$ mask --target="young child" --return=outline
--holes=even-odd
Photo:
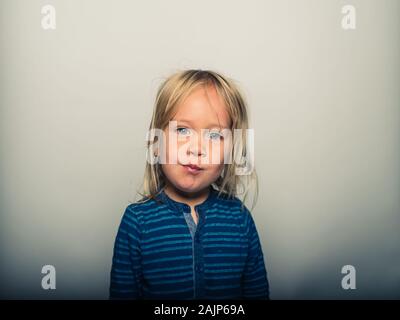
[[[128,206],[123,215],[116,238],[111,270],[110,299],[269,299],[269,287],[262,249],[256,227],[250,212],[238,197],[240,185],[246,195],[251,182],[257,184],[255,171],[244,174],[239,170],[242,164],[235,161],[227,161],[230,155],[248,156],[249,150],[246,138],[232,144],[233,129],[240,129],[243,134],[248,128],[248,118],[244,98],[233,81],[214,71],[194,70],[185,70],[172,75],[159,87],[150,128],[150,137],[148,144],[149,157],[146,166],[141,200]]]

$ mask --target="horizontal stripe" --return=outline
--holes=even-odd
[[[156,197],[164,203],[159,203],[152,199],[145,202],[131,204],[125,209],[115,240],[110,277],[110,298],[151,299],[233,299],[248,298],[265,299],[269,297],[269,285],[260,242],[252,215],[238,198],[230,198],[225,195],[218,197],[215,189],[203,203],[196,205],[199,215],[198,225],[194,224],[192,215],[183,216],[188,207],[187,204],[173,201],[163,191]],[[194,235],[192,239],[191,228]]]
[[[142,252],[143,257],[144,256],[148,255],[157,254],[162,252],[175,251],[181,250],[190,249],[192,248],[191,244],[190,246],[182,246],[166,247],[153,250],[147,250]]]
[[[144,249],[148,249],[153,248],[158,246],[162,246],[162,247],[173,244],[177,244],[192,243],[192,239],[184,239],[182,240],[177,240],[165,241],[153,243],[149,245],[142,245],[143,250]]]

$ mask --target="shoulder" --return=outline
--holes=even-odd
[[[217,194],[216,201],[215,199],[215,204],[219,207],[225,207],[232,210],[232,209],[236,211],[237,210],[246,215],[251,213],[250,212],[246,205],[236,196],[230,196],[226,193],[220,193],[222,194]]]
[[[152,198],[143,198],[138,201],[133,203],[130,203],[126,208],[124,213],[124,217],[132,218],[140,220],[143,215],[144,214],[152,211],[159,208],[160,204],[158,201]]]
[[[242,225],[246,226],[251,222],[252,216],[250,211],[246,205],[236,196],[230,196],[226,193],[222,193],[216,197],[216,201],[214,202],[214,206],[215,210],[223,213],[227,213],[234,219],[239,219]]]

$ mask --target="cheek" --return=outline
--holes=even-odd
[[[209,150],[211,150],[210,155],[211,153],[211,164],[222,164],[224,161],[224,144],[223,140],[218,143],[210,143]]]
[[[208,171],[208,175],[214,179],[214,180],[218,178],[221,174],[224,167],[224,164],[214,164],[216,165],[212,165],[208,166],[207,171]]]
[[[181,158],[185,155],[186,151],[188,148],[188,139],[181,139],[183,138],[178,139],[177,135],[172,135],[171,139],[176,139],[174,143],[170,143],[169,141],[168,134],[165,141],[165,146],[164,150],[166,157],[167,164],[168,163],[174,163],[178,162],[180,158]]]
[[[179,175],[178,169],[179,171],[178,165],[170,164],[162,164],[161,168],[164,174],[167,178],[170,181],[175,179],[180,176]]]

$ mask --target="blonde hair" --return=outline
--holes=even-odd
[[[158,129],[163,129],[168,126],[169,121],[173,118],[177,107],[193,90],[201,85],[205,86],[212,85],[223,100],[227,108],[228,113],[231,119],[231,130],[237,129],[241,129],[242,135],[246,135],[246,129],[248,129],[248,120],[247,107],[243,94],[233,81],[217,72],[208,70],[195,70],[191,69],[176,72],[167,78],[160,86],[156,95],[155,104],[149,130]],[[254,193],[252,205],[253,210],[258,197],[258,180],[254,167],[249,175],[237,175],[236,170],[238,166],[233,160],[231,163],[225,164],[221,175],[212,185],[219,191],[218,195],[225,193],[229,197],[242,196],[242,202],[246,201],[251,185],[254,185]],[[137,192],[144,197],[141,201],[145,201],[156,196],[161,190],[165,186],[166,178],[159,163],[150,164],[147,160],[146,164],[142,187],[142,192]],[[247,147],[246,138],[242,138],[240,143],[232,145],[232,151],[233,155],[239,155],[247,159],[248,148]],[[148,151],[153,141],[148,141],[146,146]]]

